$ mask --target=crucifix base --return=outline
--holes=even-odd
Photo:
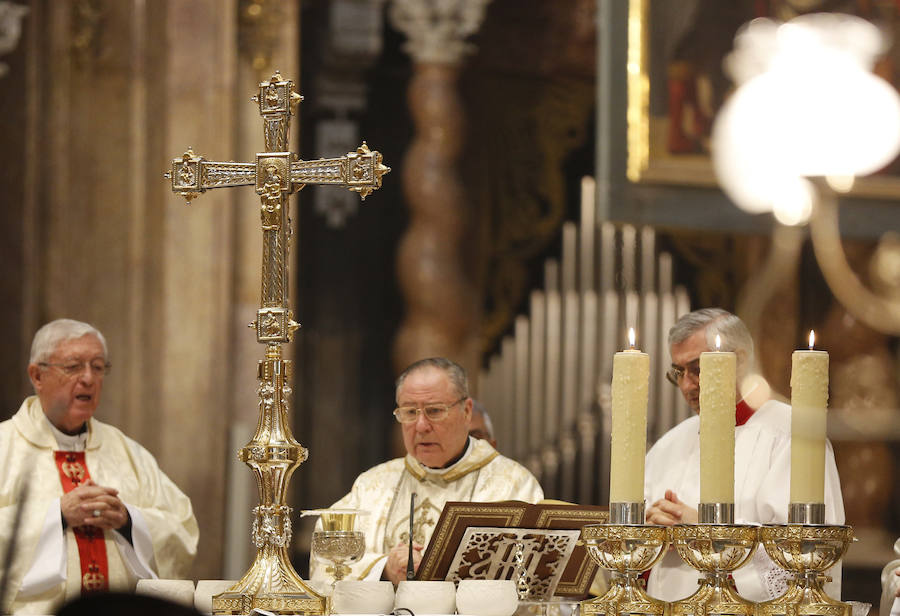
[[[233,588],[212,598],[213,615],[247,615],[256,607],[278,614],[322,615],[326,613],[326,598],[319,595],[314,591],[296,574],[288,559],[285,548],[261,550],[251,568]]]

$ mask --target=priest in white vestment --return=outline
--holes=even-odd
[[[670,330],[669,339],[672,367],[666,375],[669,381],[676,385],[697,415],[688,418],[664,434],[646,455],[645,475],[646,521],[650,524],[668,525],[697,522],[697,505],[700,497],[699,388],[699,359],[702,352],[715,350],[715,334],[721,335],[721,350],[736,352],[738,385],[735,435],[735,524],[787,524],[790,484],[791,407],[775,400],[757,400],[758,391],[741,391],[741,383],[753,367],[753,343],[749,331],[738,317],[718,308],[708,308],[683,315]],[[759,602],[775,598],[786,590],[788,575],[775,564],[760,546],[749,563],[732,573],[739,594],[746,599]],[[683,599],[697,590],[698,572],[683,562],[673,548],[651,571],[648,583],[648,594],[668,602]],[[839,479],[831,444],[826,442],[825,481],[825,519],[827,524],[844,524],[844,511]],[[827,572],[833,579],[824,587],[831,597],[840,598],[841,567],[839,563]]]
[[[409,524],[411,493],[416,494],[412,543],[414,563],[416,569],[445,503],[449,501],[485,502],[515,500],[535,503],[543,499],[542,489],[533,475],[520,464],[499,454],[487,441],[470,437],[468,433],[472,414],[472,400],[469,396],[466,374],[461,366],[445,358],[430,358],[413,363],[397,378],[395,416],[401,425],[407,455],[376,466],[364,472],[356,479],[350,492],[331,507],[337,509],[351,508],[369,511],[357,523],[357,529],[366,532],[366,552],[362,559],[353,565],[349,579],[386,579],[396,583],[405,577],[408,562]],[[312,557],[310,565],[310,577],[315,583],[331,582],[324,565]]]
[[[109,366],[105,338],[89,324],[62,318],[45,325],[35,334],[28,370],[36,395],[27,398],[13,418],[0,424],[0,558],[13,549],[2,612],[51,614],[62,602],[88,592],[110,590],[133,590],[139,578],[176,578],[186,576],[197,550],[198,529],[189,498],[162,472],[152,454],[117,429],[93,418]]]

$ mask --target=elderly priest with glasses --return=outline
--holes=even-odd
[[[28,371],[36,395],[27,398],[12,419],[0,423],[0,558],[13,557],[0,576],[7,583],[0,593],[5,598],[2,613],[53,613],[62,601],[93,591],[134,589],[137,579],[185,577],[196,553],[198,530],[190,501],[162,471],[147,450],[115,428],[93,418],[109,367],[106,340],[96,328],[75,320],[59,319],[42,326],[34,337]]]
[[[706,308],[689,313],[679,318],[670,330],[668,338],[672,365],[666,376],[680,391],[695,414],[677,425],[661,437],[646,455],[645,475],[646,521],[650,524],[672,525],[697,523],[700,492],[699,394],[700,353],[715,350],[715,336],[721,336],[721,350],[735,352],[737,384],[735,418],[734,480],[735,524],[785,524],[788,516],[790,471],[791,406],[768,398],[768,387],[761,378],[753,379],[753,340],[745,324],[736,316],[720,308]],[[733,573],[734,583],[743,598],[757,602],[776,598],[786,590],[787,573],[778,568],[761,548],[756,550],[750,562]],[[652,569],[648,582],[648,594],[665,601],[684,599],[697,590],[698,572],[683,562],[673,549]],[[825,516],[827,524],[842,524],[844,520],[843,502],[832,447],[827,443],[825,470]],[[840,567],[839,563],[828,573],[835,579],[825,587],[831,597],[840,597]]]
[[[366,535],[366,554],[354,565],[350,578],[390,580],[395,583],[405,578],[408,560],[409,525],[411,494],[416,493],[413,521],[413,558],[416,569],[445,503],[449,501],[483,502],[517,500],[535,503],[543,498],[543,491],[534,476],[520,464],[499,454],[487,441],[469,437],[473,401],[469,396],[466,373],[461,366],[446,358],[429,358],[414,362],[396,380],[396,408],[393,413],[401,427],[407,455],[376,466],[364,472],[357,478],[348,494],[332,506],[337,509],[350,508],[370,511],[361,521]],[[315,582],[328,579],[323,566],[311,559],[311,577]]]

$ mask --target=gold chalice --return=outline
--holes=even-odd
[[[745,525],[700,523],[695,525],[678,525],[671,527],[671,540],[683,561],[703,574],[698,590],[691,596],[671,604],[671,616],[700,616],[713,615],[754,616],[756,604],[740,597],[729,574],[745,564],[752,556],[758,544],[758,527]]]
[[[369,512],[352,509],[319,509],[302,511],[301,516],[317,515],[321,516],[322,530],[313,531],[311,551],[314,557],[329,565],[325,572],[333,577],[332,588],[352,570],[348,565],[358,561],[365,554],[365,532],[354,530],[357,517]]]
[[[333,566],[326,567],[326,572],[334,577],[332,588],[337,581],[342,580],[352,569],[346,564],[358,561],[363,555],[365,551],[365,534],[360,531],[323,531],[314,531],[312,542],[312,551],[314,556],[325,562],[330,562]]]
[[[853,528],[845,525],[789,524],[764,526],[759,529],[760,540],[770,558],[780,567],[793,574],[786,593],[779,598],[759,604],[759,616],[799,615],[832,616],[851,616],[851,605],[831,598],[824,590],[823,584],[826,579],[824,572],[838,562],[844,555],[853,539]]]
[[[581,603],[581,614],[603,614],[607,616],[615,616],[619,614],[642,614],[660,616],[665,613],[665,602],[651,597],[644,591],[640,574],[653,566],[665,552],[668,545],[668,531],[667,527],[638,524],[593,524],[582,527],[581,538],[590,557],[603,568],[611,572],[611,586],[604,595]]]

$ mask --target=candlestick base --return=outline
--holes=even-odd
[[[756,604],[740,596],[729,574],[743,565],[750,559],[758,544],[758,527],[743,525],[702,523],[697,525],[678,525],[671,528],[672,541],[683,561],[703,574],[698,590],[690,597],[671,603],[671,616],[711,616],[715,615],[756,616]]]
[[[654,565],[664,553],[668,543],[668,528],[661,526],[649,526],[641,524],[595,524],[583,526],[581,537],[591,558],[602,567],[612,572],[611,585],[608,591],[600,597],[581,602],[581,614],[616,616],[627,614],[661,616],[667,613],[667,604],[648,595],[643,588],[643,580],[639,578],[640,574]]]
[[[760,540],[769,556],[780,567],[792,573],[793,577],[785,594],[779,598],[758,604],[758,616],[851,616],[851,604],[832,599],[824,589],[825,572],[842,558],[853,539],[853,531],[851,526],[789,524],[785,525],[768,525],[760,528]]]

